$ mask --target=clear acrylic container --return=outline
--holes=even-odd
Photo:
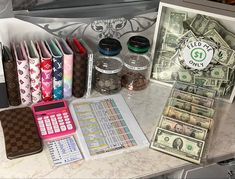
[[[123,65],[123,63],[120,57],[120,52],[122,49],[121,43],[116,39],[112,38],[105,38],[99,41],[98,48],[99,53],[97,55],[96,53],[95,63],[94,84],[95,89],[102,94],[113,94],[119,92],[121,89],[121,72]]]
[[[132,36],[128,41],[128,43],[127,43],[129,51],[125,57],[124,56],[123,63],[124,65],[122,75],[122,86],[130,90],[135,90],[133,91],[141,90],[146,88],[149,82],[149,79],[151,71],[150,67],[151,63],[150,55],[149,50],[150,44],[148,39],[142,36]]]
[[[95,90],[101,93],[102,94],[113,94],[119,92],[121,89],[121,72],[123,64],[120,58],[116,57],[108,57],[102,56],[98,58],[95,63],[95,71],[94,82]]]

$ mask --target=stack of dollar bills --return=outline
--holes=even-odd
[[[204,150],[208,140],[209,133],[212,132],[212,128],[214,124],[214,112],[215,114],[214,106],[216,91],[205,88],[199,87],[185,83],[177,82],[175,84],[171,94],[165,107],[159,123],[157,127],[150,147],[153,149],[169,154],[200,165]]]
[[[177,12],[169,8],[166,13],[166,15],[163,20],[163,24],[160,29],[160,39],[157,43],[158,48],[157,48],[153,67],[152,78],[161,81],[169,83],[176,81],[180,81],[205,87],[217,91],[216,95],[222,97],[231,95],[235,82],[235,35],[224,27],[219,21],[207,16],[205,16],[198,14],[192,15],[192,12],[188,18],[188,12]],[[213,58],[207,67],[202,70],[196,70],[187,66],[182,55],[183,48],[189,43],[194,41],[203,41],[210,45],[213,49]]]

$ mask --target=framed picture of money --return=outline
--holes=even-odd
[[[216,97],[232,104],[235,94],[235,26],[233,25],[235,22],[235,12],[229,12],[223,9],[219,10],[213,7],[204,6],[199,4],[191,4],[182,0],[177,0],[173,1],[169,0],[163,0],[160,4],[153,42],[152,55],[154,57],[151,78],[154,81],[170,85],[177,81],[199,86],[216,91]]]

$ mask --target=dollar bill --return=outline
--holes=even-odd
[[[183,70],[178,71],[178,81],[189,83],[193,83],[194,81],[194,76],[190,70],[185,70],[181,69]]]
[[[163,67],[170,67],[172,62],[171,63],[171,59],[174,55],[174,53],[170,52],[160,52],[160,54],[158,58],[158,64],[162,66]]]
[[[160,121],[159,123],[159,127],[165,129],[181,134],[186,135],[190,137],[197,138],[195,139],[205,140],[207,135],[207,129],[192,125],[175,119],[164,116],[162,116]]]
[[[205,37],[217,44],[219,47],[224,46],[222,47],[230,48],[229,46],[219,34],[215,29],[212,29],[208,31],[204,34],[204,38]]]
[[[194,33],[190,30],[188,31],[180,37],[179,37],[178,41],[181,47],[181,49],[185,47],[188,43],[195,41],[197,41],[197,38]]]
[[[219,48],[218,48],[214,50],[214,53],[213,58],[217,61],[223,65],[227,66],[228,65],[231,58],[233,59],[231,60],[235,60],[232,58],[234,52],[233,50],[223,47]]]
[[[200,77],[196,76],[194,78],[194,84],[202,87],[213,87],[217,86],[217,84],[219,80],[211,78],[204,77]]]
[[[189,112],[204,116],[211,118],[213,118],[215,110],[211,108],[209,108],[192,103],[191,103],[187,101],[182,100],[175,98],[169,98],[168,103],[169,106],[172,106],[180,109],[185,110]]]
[[[225,66],[221,65],[218,65],[210,67],[210,69],[206,71],[202,71],[197,74],[195,74],[195,77],[200,77],[206,79],[216,79],[226,81],[228,81],[229,73],[229,68]]]
[[[168,106],[164,109],[164,113],[163,114],[168,117],[183,121],[184,122],[190,123],[190,124],[199,126],[204,128],[209,129],[212,127],[213,123],[213,120],[214,119],[203,116],[192,113],[189,112],[175,107],[169,106]]]
[[[174,89],[172,93],[172,97],[175,98],[176,98],[186,101],[200,105],[210,108],[212,108],[214,104],[214,99],[201,96],[194,94],[179,90],[175,89]]]
[[[199,164],[201,160],[204,149],[205,142],[204,141],[193,138],[183,135],[174,132],[159,128],[156,128],[156,129],[153,141],[151,144],[151,148],[155,149],[159,151],[178,157],[185,160]]]
[[[192,21],[190,25],[190,26],[194,33],[196,33],[198,35],[202,35],[207,27],[210,20],[205,17],[205,16],[199,14],[198,13]]]
[[[170,33],[177,34],[183,34],[184,30],[183,23],[183,21],[185,21],[187,17],[187,14],[182,12],[170,12],[170,17],[168,25],[168,30]]]
[[[231,57],[226,66],[232,69],[235,69],[235,53],[234,51]]]
[[[157,80],[170,82],[171,80],[172,82],[172,76],[171,78],[172,72],[171,73],[170,68],[166,67],[162,67],[161,65],[157,64],[155,64],[154,67],[154,72],[152,73],[152,77]]]
[[[170,33],[166,33],[163,44],[163,50],[174,52],[175,52],[178,45],[178,37],[180,37],[176,34]]]
[[[204,34],[213,29],[215,29],[220,35],[229,46],[230,48],[235,49],[235,34],[234,34],[221,25],[219,22],[213,19],[206,18],[208,21],[209,19],[209,21],[204,29],[204,33],[202,34]]]
[[[177,82],[176,84],[175,82],[174,88],[180,90],[191,93],[206,97],[213,98],[216,96],[216,91],[205,88],[200,87],[187,83]]]

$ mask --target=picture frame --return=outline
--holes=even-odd
[[[217,23],[227,31],[228,31],[232,34],[232,38],[227,36],[221,36],[222,30],[218,32],[221,39],[230,43],[227,47],[232,50],[233,55],[230,59],[235,58],[235,26],[233,25],[235,22],[235,11],[230,11],[231,5],[223,4],[222,8],[215,2],[210,2],[205,6],[206,0],[200,0],[200,2],[195,3],[190,0],[162,0],[159,5],[158,17],[156,23],[151,54],[152,54],[153,60],[151,77],[151,81],[159,83],[165,85],[169,86],[173,86],[173,82],[175,82],[179,77],[174,76],[174,80],[159,80],[160,78],[155,76],[160,74],[160,72],[156,70],[156,66],[160,64],[159,61],[160,58],[159,55],[164,52],[169,52],[163,47],[166,40],[166,35],[168,32],[172,33],[169,29],[170,24],[175,21],[173,20],[169,24],[170,16],[170,12],[186,14],[186,18],[182,21],[182,25],[184,29],[181,34],[176,35],[178,40],[182,39],[183,35],[189,30],[195,33],[192,29],[191,24],[195,17],[199,15],[207,20],[208,18],[209,20],[205,22],[207,23],[208,27],[206,28],[208,31],[214,29],[218,30],[218,28],[210,24],[212,21]],[[229,68],[227,78],[223,80],[224,79],[215,79],[218,81],[216,83],[218,88],[218,99],[232,104],[235,94],[235,90],[233,78],[234,72],[233,68]],[[175,44],[176,51],[174,51],[173,55],[167,57],[167,54],[163,59],[169,59],[162,63],[167,64],[167,61],[171,63],[176,61],[174,55],[176,55],[179,49],[179,44]],[[232,79],[230,90],[229,88],[225,94],[225,87],[228,88],[228,84],[224,83]],[[203,34],[195,34],[196,38],[203,39]],[[176,22],[174,28],[171,27],[174,33],[179,26]],[[161,75],[166,77],[168,74],[172,79],[172,74],[164,73]],[[196,77],[195,72],[201,70],[190,69]],[[170,44],[174,43],[175,39],[171,38]],[[215,47],[214,49],[213,60],[215,57]],[[230,7],[230,9],[226,10],[225,6]],[[221,91],[218,86],[222,84]],[[193,82],[191,83],[195,85],[195,77]],[[216,40],[213,40],[213,44],[217,42]],[[182,30],[182,29],[178,29],[178,33]],[[203,72],[207,73],[206,68]],[[203,24],[199,24],[199,26],[203,26]],[[221,48],[223,44],[219,44]],[[213,89],[213,86],[208,88]],[[217,61],[220,66],[221,64]],[[207,80],[206,84],[209,82]],[[204,85],[199,85],[204,87]],[[224,92],[220,92],[223,90]],[[221,49],[217,50],[220,51]]]

